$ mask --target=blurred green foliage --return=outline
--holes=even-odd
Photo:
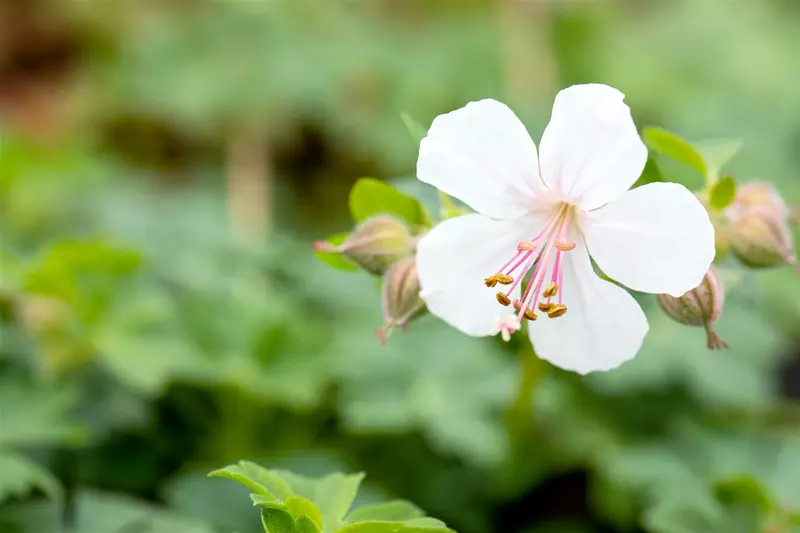
[[[373,333],[382,324],[378,286],[366,274],[331,270],[312,254],[311,241],[349,228],[348,190],[361,175],[387,178],[414,198],[400,214],[423,224],[427,213],[438,213],[436,193],[411,180],[417,148],[404,124],[423,123],[472,99],[494,97],[510,103],[537,139],[559,87],[594,80],[621,88],[640,126],[654,124],[692,140],[744,138],[744,147],[692,143],[703,165],[682,165],[655,146],[643,181],[665,178],[698,189],[706,176],[772,181],[789,201],[799,201],[800,71],[795,67],[800,9],[794,2],[494,2],[300,2],[214,1],[126,2],[51,0],[0,11],[9,30],[0,43],[2,128],[0,160],[0,533],[257,532],[263,528],[243,489],[204,476],[210,469],[245,458],[314,478],[337,472],[368,472],[355,507],[403,497],[460,533],[645,531],[655,533],[787,532],[800,529],[800,410],[796,370],[800,317],[800,282],[790,268],[753,272],[723,262],[719,272],[729,294],[718,330],[731,349],[707,352],[701,331],[674,324],[643,296],[652,329],[638,358],[615,371],[579,379],[536,360],[520,340],[469,339],[426,316],[382,348]],[[269,224],[247,223],[253,210]],[[375,207],[368,197],[358,209]]]

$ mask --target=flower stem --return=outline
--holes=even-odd
[[[519,355],[520,371],[520,380],[516,396],[507,414],[508,427],[513,441],[518,442],[523,440],[531,425],[533,410],[533,405],[531,397],[536,388],[540,383],[548,368],[547,364],[536,355],[532,347],[527,346],[521,350]]]

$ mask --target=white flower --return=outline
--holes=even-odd
[[[606,85],[592,84],[569,87],[557,95],[550,122],[542,136],[539,155],[524,126],[507,106],[494,100],[482,100],[436,118],[421,145],[417,169],[418,178],[463,201],[478,212],[445,221],[430,231],[418,244],[417,264],[422,297],[432,313],[468,335],[479,336],[514,333],[522,319],[530,319],[529,336],[539,356],[557,366],[583,374],[615,368],[636,355],[648,330],[647,318],[633,297],[624,289],[599,277],[594,271],[589,254],[606,275],[636,291],[680,296],[700,284],[714,257],[714,231],[706,211],[692,193],[677,183],[655,183],[628,190],[642,173],[648,154],[638,135],[622,93]],[[524,277],[530,280],[523,295],[520,284]]]

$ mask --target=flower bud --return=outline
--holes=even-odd
[[[386,343],[396,327],[404,327],[424,309],[424,303],[420,297],[420,286],[415,259],[410,257],[401,260],[390,267],[384,278],[382,293],[383,317],[386,323],[376,333],[382,344]]]
[[[709,349],[727,348],[727,344],[719,337],[713,328],[713,324],[718,320],[721,315],[724,302],[724,290],[713,266],[706,274],[699,286],[687,292],[680,297],[663,294],[657,295],[657,301],[662,310],[669,316],[681,324],[705,328]]]
[[[784,218],[788,216],[788,208],[784,200],[770,183],[760,182],[751,182],[739,186],[737,192],[736,197],[733,203],[728,209],[728,213],[731,219],[735,222],[754,214],[770,214],[780,218]]]
[[[795,254],[791,233],[786,219],[775,213],[759,212],[752,212],[733,224],[731,244],[732,250],[742,263],[752,268],[768,268],[788,264],[798,268],[798,264]]]
[[[374,275],[380,275],[387,271],[391,265],[409,254],[414,249],[414,241],[407,227],[395,218],[388,216],[377,216],[369,219],[359,226],[355,230],[343,243],[337,246],[323,241],[317,241],[314,245],[315,250],[319,251],[340,253]]]

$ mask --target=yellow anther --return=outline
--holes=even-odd
[[[547,298],[550,298],[556,295],[558,291],[558,286],[555,282],[551,282],[548,286],[543,292],[543,296]]]
[[[497,278],[498,277],[493,275],[484,279],[484,282],[486,286],[491,288],[492,287],[496,286],[497,282],[498,282]]]
[[[547,302],[540,302],[538,305],[538,309],[542,312],[547,313],[552,309],[555,304]]]
[[[537,247],[535,243],[531,241],[520,241],[517,246],[517,250],[520,251],[534,251]]]
[[[533,321],[539,317],[530,308],[526,308],[523,315],[527,319]],[[519,312],[522,310],[523,303],[519,300],[513,300],[513,306],[516,311]]]
[[[499,293],[496,293],[496,298],[499,303],[505,306],[508,306],[511,302],[507,295],[501,292],[497,292]]]
[[[523,316],[528,320],[533,321],[537,320],[538,316],[529,308],[526,308]]]
[[[498,274],[494,276],[494,277],[497,282],[504,285],[508,285],[512,283],[513,283],[514,279],[512,276],[504,274]]]
[[[563,316],[567,311],[567,306],[563,304],[555,304],[547,313],[550,318],[555,318]]]
[[[569,251],[573,250],[576,246],[576,243],[568,243],[556,242],[555,244],[556,248],[557,248],[562,251]]]

